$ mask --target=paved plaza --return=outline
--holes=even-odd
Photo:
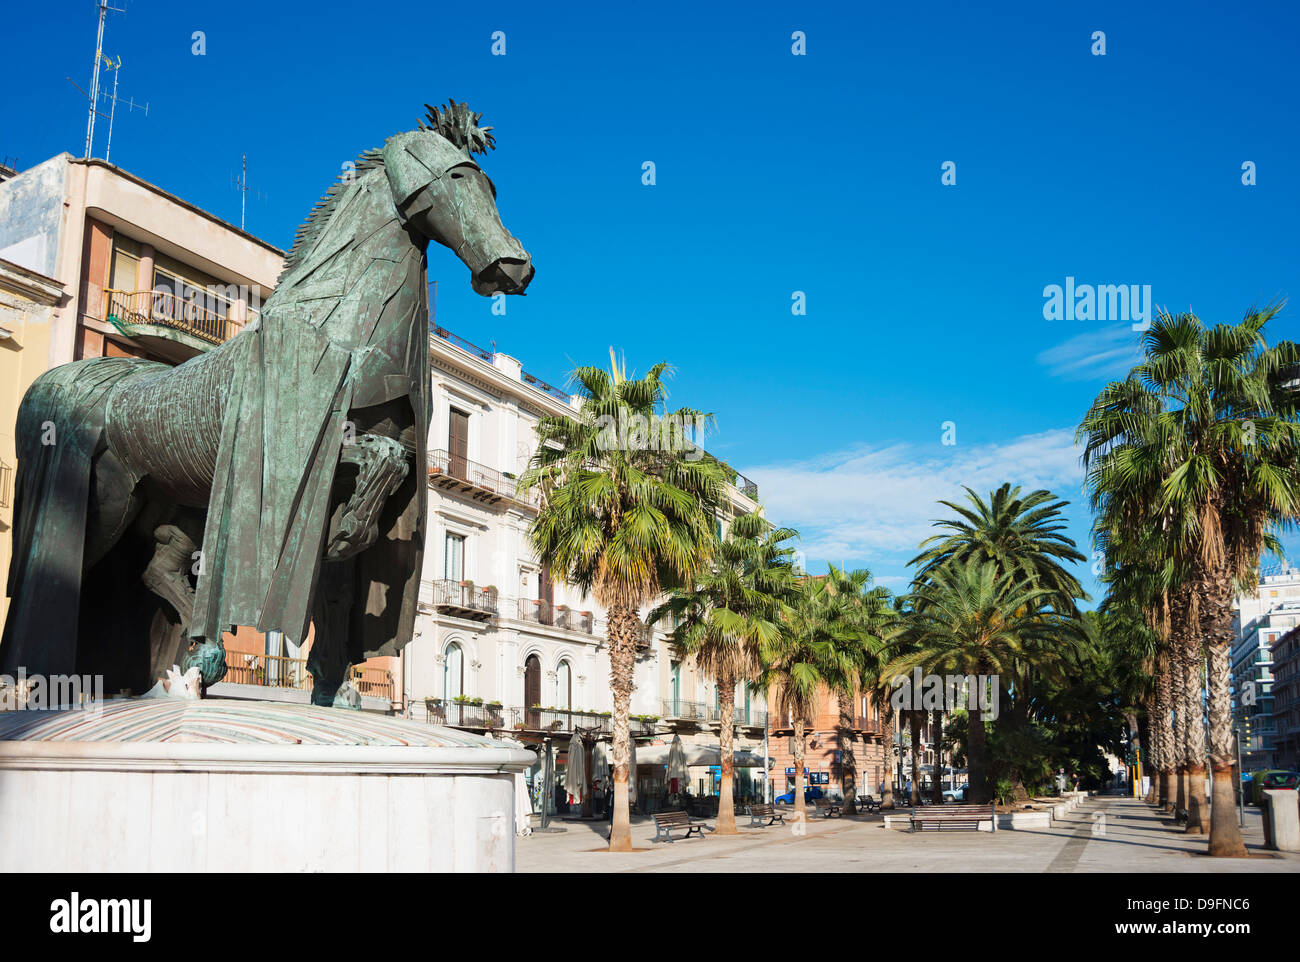
[[[537,832],[516,842],[516,870],[522,872],[900,872],[959,871],[1014,872],[1300,872],[1300,856],[1264,852],[1260,812],[1247,808],[1244,836],[1253,857],[1242,859],[1212,859],[1203,854],[1208,844],[1204,836],[1188,836],[1141,800],[1093,796],[1049,829],[988,832],[910,833],[884,827],[881,815],[810,819],[802,837],[788,827],[742,828],[738,836],[653,844],[653,820],[639,817],[633,821],[633,841],[640,851],[612,855],[604,850],[608,823],[553,820],[551,832]]]

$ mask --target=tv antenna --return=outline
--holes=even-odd
[[[135,103],[132,98],[118,98],[118,79],[122,62],[119,55],[115,64],[110,58],[105,57],[105,68],[113,71],[114,82],[112,94],[103,94],[110,102],[108,139],[105,154],[105,162],[109,161],[111,153],[111,144],[116,106],[120,103],[124,104],[131,113],[136,109],[142,109],[147,117],[149,108],[148,102],[142,105]]]
[[[247,175],[247,155],[243,154],[241,160],[241,174],[237,177],[232,177],[232,185],[241,192],[241,212],[240,229],[245,231],[246,203],[247,195],[251,190],[259,200],[265,200],[266,196],[262,192],[249,187]]]
[[[98,109],[101,62],[108,62],[103,54],[103,39],[106,15],[109,10],[116,12],[125,12],[124,8],[110,7],[107,0],[98,0],[98,21],[96,49],[90,91],[88,95],[90,102],[85,150],[85,155],[87,159],[91,156],[93,141],[95,121]]]

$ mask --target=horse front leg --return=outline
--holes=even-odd
[[[160,523],[152,532],[155,545],[154,553],[142,576],[142,581],[148,589],[171,606],[179,620],[177,625],[155,624],[151,639],[151,667],[156,678],[176,663],[193,618],[195,592],[189,577],[197,551],[194,535],[201,533],[202,521],[181,514],[173,519],[176,523]],[[199,668],[203,690],[220,681],[226,674],[225,651],[221,638],[213,640],[196,640],[189,647],[182,661],[182,669]]]
[[[357,467],[355,486],[347,501],[336,508],[331,518],[325,555],[326,562],[337,562],[354,556],[372,545],[378,537],[378,521],[387,498],[397,490],[409,471],[408,456],[402,444],[393,438],[376,434],[364,434],[354,442],[343,446],[340,457],[340,464],[351,464]]]
[[[313,680],[311,701],[313,705],[334,707],[338,695],[347,682],[351,666],[360,659],[359,643],[353,640],[353,606],[355,598],[356,565],[352,558],[323,566],[313,602],[312,617],[314,633],[306,667]]]

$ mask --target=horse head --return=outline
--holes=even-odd
[[[496,188],[472,156],[496,148],[490,127],[478,127],[481,115],[451,100],[445,108],[426,105],[428,112],[419,129],[398,135],[386,144],[385,155],[396,198],[408,225],[425,237],[449,248],[470,269],[472,288],[481,295],[523,294],[534,274],[530,256],[518,241],[502,224],[496,205]],[[403,185],[422,188],[408,197]]]

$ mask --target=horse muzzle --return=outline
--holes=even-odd
[[[530,258],[525,254],[523,258],[513,257],[503,257],[496,260],[472,277],[471,284],[476,293],[485,296],[490,296],[500,293],[522,295],[533,278],[535,271]]]

